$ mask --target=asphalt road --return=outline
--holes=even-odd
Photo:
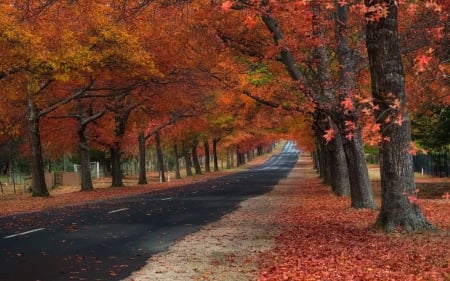
[[[268,192],[282,179],[286,177],[297,161],[298,151],[293,143],[288,142],[280,154],[271,158],[264,164],[251,170],[206,181],[159,192],[146,193],[135,196],[95,203],[0,218],[0,281],[13,281],[94,280],[121,280],[144,265],[147,259],[154,254],[165,250],[178,239],[197,230],[203,225],[216,220],[237,208],[240,202],[248,198]]]

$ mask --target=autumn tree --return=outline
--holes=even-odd
[[[345,98],[335,96],[334,89],[329,86],[332,77],[329,71],[331,64],[326,47],[328,43],[325,39],[323,30],[327,29],[323,25],[325,19],[321,11],[322,3],[317,2],[292,4],[292,6],[281,5],[275,2],[270,4],[265,1],[250,2],[244,1],[239,1],[233,8],[238,9],[248,8],[255,9],[270,32],[274,41],[274,47],[271,54],[284,64],[291,78],[298,83],[300,91],[311,98],[315,104],[315,109],[321,111],[330,117],[330,122],[336,123],[326,131],[332,136],[327,141],[334,139],[332,152],[336,154],[333,159],[345,162],[333,166],[341,167],[347,165],[351,171],[356,174],[351,176],[350,186],[352,191],[352,206],[358,208],[374,208],[375,206],[367,171],[360,171],[362,165],[366,169],[362,143],[353,137],[355,132],[358,137],[357,123],[341,118],[342,112],[345,108],[339,102]],[[292,26],[292,21],[284,16],[287,8],[293,14],[301,12],[305,12],[312,23],[299,25],[303,29],[296,29],[287,36],[283,31],[283,22],[277,21],[277,16],[285,21],[287,26]],[[306,42],[297,39],[298,35],[303,33],[307,36],[312,36],[311,40]],[[340,138],[347,137],[349,145],[342,148]],[[344,148],[347,159],[336,155]],[[343,172],[336,174],[337,178],[349,177]],[[223,3],[223,7],[232,7],[231,0]],[[345,181],[333,181],[336,185],[346,185]],[[336,187],[336,190],[345,190],[346,186]],[[307,43],[315,52],[308,52]]]
[[[85,93],[84,84],[91,79],[98,81],[104,79],[105,69],[120,68],[123,74],[144,74],[151,75],[157,73],[148,53],[135,47],[139,45],[125,25],[111,17],[114,13],[114,7],[106,1],[91,3],[87,1],[70,2],[56,1],[29,1],[21,5],[6,5],[2,11],[2,19],[8,19],[9,23],[6,28],[2,28],[2,44],[8,52],[8,60],[15,63],[4,65],[2,72],[3,81],[13,82],[17,91],[27,89],[23,97],[26,108],[33,167],[32,183],[33,195],[38,196],[48,196],[43,174],[42,147],[40,141],[40,122],[42,117],[77,98]]]
[[[382,201],[381,208],[375,227],[390,232],[397,230],[416,231],[432,228],[430,224],[424,217],[417,203],[411,149],[410,117],[408,113],[404,79],[405,75],[400,50],[398,28],[398,3],[394,1],[364,1],[367,8],[366,44],[368,52],[372,92],[375,104],[379,107],[375,112],[376,117],[381,126],[382,142],[380,146],[380,164]]]

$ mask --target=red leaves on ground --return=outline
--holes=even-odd
[[[427,55],[421,54],[415,58],[415,62],[416,62],[415,68],[418,73],[422,72],[426,70],[432,58],[432,57]]]
[[[450,199],[450,195],[449,192],[445,192],[443,196],[441,197],[444,199],[449,200]]]
[[[377,218],[378,211],[351,209],[349,199],[335,197],[329,192],[329,188],[321,185],[318,179],[312,178],[299,181],[298,187],[292,190],[292,196],[298,203],[287,208],[280,222],[284,227],[283,233],[276,238],[277,244],[276,249],[264,257],[258,280],[405,280],[450,280],[450,208],[450,202],[446,200],[421,200],[420,205],[427,218],[436,226],[445,231],[441,231],[419,234],[395,234],[389,235],[373,232],[370,228]]]
[[[232,2],[231,1],[227,1],[223,3],[222,5],[222,9],[225,13],[226,12],[230,10],[232,6]]]

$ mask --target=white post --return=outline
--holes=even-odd
[[[96,173],[97,179],[100,178],[100,167],[99,162],[96,162]]]
[[[160,170],[159,173],[160,183],[162,183],[162,174]]]

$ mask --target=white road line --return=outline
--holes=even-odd
[[[35,229],[20,233],[7,236],[6,236],[2,238],[7,239],[15,237],[24,235],[29,234],[35,232],[41,231],[45,229],[46,228],[37,228],[39,229]]]
[[[173,197],[169,197],[161,199],[161,201],[165,201],[173,199],[171,198]]]
[[[119,212],[128,210],[130,208],[121,208],[123,209],[118,209],[108,212],[108,214],[110,214]]]

